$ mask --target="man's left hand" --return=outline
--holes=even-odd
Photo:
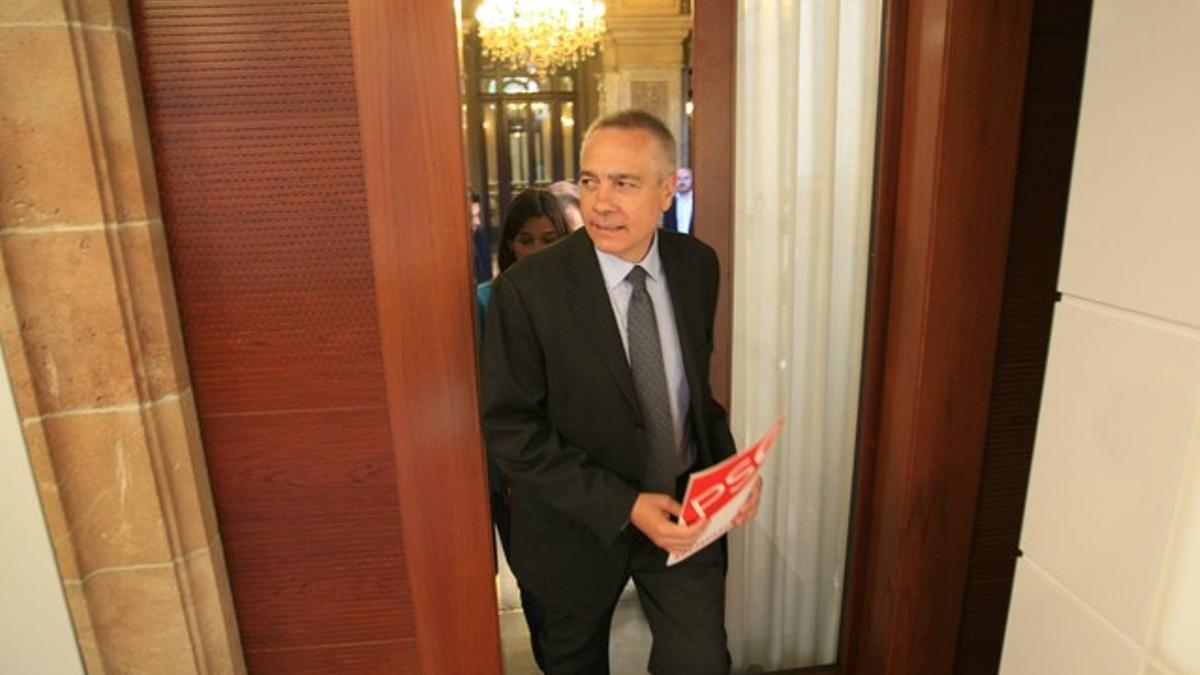
[[[750,488],[751,492],[746,501],[739,510],[733,522],[733,527],[738,527],[744,524],[750,520],[755,516],[759,505],[762,487],[763,482],[761,476],[756,476],[754,485]]]

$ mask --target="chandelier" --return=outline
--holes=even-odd
[[[564,68],[573,68],[596,52],[596,46],[605,29],[605,5],[599,0],[486,0],[476,9],[475,16],[484,52],[492,60],[506,63],[519,70],[550,72]]]

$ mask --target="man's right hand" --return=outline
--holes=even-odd
[[[637,496],[630,514],[630,522],[642,532],[657,546],[670,553],[682,554],[691,548],[699,538],[708,520],[702,519],[691,525],[685,525],[671,520],[671,516],[680,516],[682,508],[678,502],[666,494],[643,492]]]

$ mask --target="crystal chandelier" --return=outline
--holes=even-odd
[[[599,0],[485,0],[475,12],[480,37],[485,54],[494,61],[504,62],[519,70],[550,72],[564,68],[572,68],[595,53],[597,44],[605,29],[605,5]]]

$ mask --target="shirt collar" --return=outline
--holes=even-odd
[[[647,253],[639,263],[631,263],[615,255],[607,253],[595,248],[595,252],[605,280],[606,288],[610,291],[624,280],[635,265],[640,265],[651,279],[662,281],[662,266],[658,246],[658,235],[656,231],[651,245]]]

